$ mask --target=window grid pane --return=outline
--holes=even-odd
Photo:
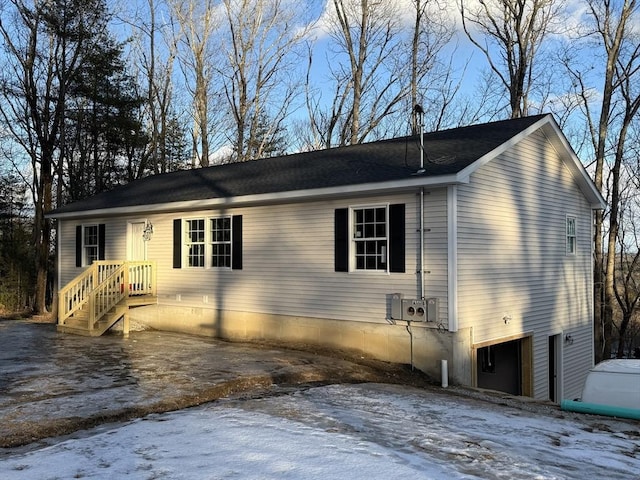
[[[98,241],[98,229],[97,225],[93,225],[89,226],[85,226],[84,233],[84,242],[86,246],[93,245],[97,245]]]
[[[356,270],[386,270],[387,240],[387,216],[386,207],[373,207],[369,208],[355,209],[353,213],[354,228],[353,233],[355,245],[355,266]]]
[[[189,245],[188,256],[188,266],[193,267],[204,267],[204,245],[200,244],[193,244]]]
[[[566,221],[566,254],[576,254],[576,219],[572,217],[568,217]]]
[[[86,262],[90,266],[93,262],[98,260],[98,248],[94,246],[87,246],[89,247],[85,247]]]
[[[186,220],[187,228],[187,263],[189,267],[204,267],[205,249],[204,241],[205,237],[204,219]]]
[[[198,219],[196,220],[187,220],[188,226],[188,237],[191,243],[199,243],[204,242],[204,234],[205,236],[204,227],[204,219]]]
[[[91,265],[93,262],[98,260],[98,225],[91,225],[89,226],[85,226],[83,231],[84,235],[83,241],[84,245],[85,261],[87,265]]]
[[[211,219],[211,267],[222,267],[231,268],[231,217],[222,217]]]

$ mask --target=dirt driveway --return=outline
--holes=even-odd
[[[93,338],[57,333],[54,324],[25,320],[0,320],[0,447],[14,447],[108,422],[125,420],[156,412],[172,411],[228,396],[260,396],[303,384],[374,382],[399,383],[428,386],[427,379],[406,367],[353,358],[339,358],[314,353],[260,345],[228,343],[209,338],[155,331],[133,332],[127,338],[115,335]]]

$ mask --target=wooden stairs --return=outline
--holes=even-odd
[[[57,330],[61,332],[87,336],[101,336],[123,319],[123,334],[129,334],[129,323],[128,312],[131,307],[157,303],[156,286],[156,271],[154,262],[112,262],[100,261],[95,263],[59,291],[59,310]]]

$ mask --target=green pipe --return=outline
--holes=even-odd
[[[561,400],[561,409],[564,410],[582,413],[595,414],[616,417],[640,420],[640,408],[630,408],[583,402],[571,400]]]

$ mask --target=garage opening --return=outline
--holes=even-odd
[[[531,396],[531,363],[530,359],[531,341],[528,337],[477,348],[477,360],[476,364],[477,380],[477,387],[500,391],[515,395]]]

